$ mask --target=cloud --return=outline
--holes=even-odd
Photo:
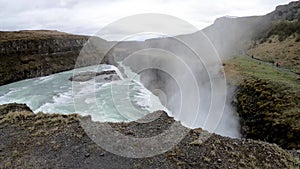
[[[53,29],[72,33],[83,34],[94,34],[101,28],[110,23],[124,17],[144,13],[158,13],[171,15],[187,21],[201,29],[213,23],[216,18],[227,15],[236,16],[262,15],[272,11],[278,4],[286,4],[292,0],[273,1],[275,0],[258,0],[246,1],[224,0],[204,1],[194,0],[187,0],[183,1],[179,0],[147,0],[145,1],[135,0],[54,0],[50,1],[46,0],[41,0],[37,1],[31,0],[0,0],[0,5],[2,9],[0,11],[0,30],[42,29]]]

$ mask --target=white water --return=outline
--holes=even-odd
[[[104,121],[116,122],[133,121],[139,119],[145,115],[157,110],[165,110],[170,116],[174,116],[169,110],[162,105],[158,97],[154,95],[140,83],[140,76],[133,72],[127,67],[121,64],[128,78],[123,78],[121,73],[116,67],[109,65],[92,66],[73,70],[55,74],[44,77],[29,79],[2,86],[0,86],[0,105],[14,102],[27,104],[35,113],[41,112],[48,113],[57,113],[66,114],[77,113],[81,115],[91,115],[92,120],[106,122]],[[121,78],[121,80],[109,82],[104,82],[96,78],[85,82],[72,82],[68,80],[71,76],[80,72],[93,71],[93,72],[114,69]],[[219,126],[215,131],[211,131],[225,136],[238,137],[238,132],[234,130],[228,130],[228,128],[224,127],[230,125],[234,119],[230,119],[226,116],[223,116]],[[175,119],[182,120],[175,116]]]
[[[108,121],[115,122],[136,120],[151,112],[158,110],[168,110],[160,104],[159,98],[154,95],[139,82],[139,76],[134,75],[130,70],[125,69],[126,73],[130,74],[135,77],[134,80],[127,78],[121,80],[110,82],[97,82],[96,78],[86,82],[72,82],[68,80],[73,74],[77,74],[79,72],[108,70],[112,69],[116,71],[121,78],[122,76],[116,67],[108,65],[102,65],[98,66],[92,66],[64,72],[55,74],[49,76],[29,79],[2,86],[0,86],[0,104],[12,103],[13,102],[27,104],[34,112],[57,113],[70,114],[75,112],[82,115],[91,115],[94,121]]]

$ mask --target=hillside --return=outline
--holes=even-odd
[[[232,85],[237,86],[236,97],[234,104],[241,119],[241,132],[243,137],[262,140],[275,143],[285,148],[292,149],[299,149],[300,128],[299,123],[300,119],[299,115],[300,106],[299,91],[299,76],[295,75],[300,73],[300,48],[299,35],[300,26],[299,22],[300,14],[300,1],[296,1],[288,4],[279,6],[272,12],[266,15],[260,16],[239,17],[235,18],[231,17],[223,17],[219,18],[210,26],[202,30],[209,38],[219,53],[225,64],[226,77]],[[281,69],[277,69],[272,66],[277,61],[281,62]],[[200,33],[198,32],[193,34],[184,36],[192,36]],[[232,58],[235,55],[243,55],[238,57]],[[252,60],[250,56],[255,57]]]
[[[225,71],[229,81],[234,83],[237,87],[236,98],[233,103],[236,107],[241,120],[241,132],[243,137],[262,140],[278,144],[282,147],[289,149],[300,149],[300,142],[299,138],[300,134],[300,99],[299,95],[300,91],[300,85],[299,76],[281,71],[273,66],[249,57],[236,56],[235,58],[226,61]]]
[[[288,4],[279,6],[272,12],[266,15],[262,16],[243,17],[233,18],[223,17],[216,20],[215,23],[203,30],[213,43],[221,56],[225,57],[229,57],[235,54],[253,55],[257,58],[270,62],[273,62],[279,60],[282,62],[282,66],[294,72],[299,73],[300,41],[299,43],[300,35],[300,26],[299,22],[300,14],[300,1],[296,1]]]
[[[299,78],[300,66],[300,49],[299,34],[300,26],[299,22],[300,14],[300,1],[296,1],[288,4],[279,6],[272,12],[266,15],[262,16],[236,17],[238,18],[226,17],[218,18],[212,25],[202,30],[208,36],[219,53],[224,62],[226,75],[230,84],[237,86],[236,94],[236,98],[233,102],[241,119],[241,132],[243,137],[262,140],[275,143],[285,148],[292,149],[299,149],[300,127],[299,123],[300,119]],[[272,66],[277,60],[282,63],[280,69]],[[236,55],[240,55],[233,58]]]
[[[276,7],[276,10],[265,16],[270,18],[271,22],[267,25],[259,29],[256,33],[252,38],[252,43],[248,50],[248,53],[262,60],[273,63],[277,61],[282,61],[282,67],[286,68],[295,73],[300,73],[300,25],[300,1],[296,1],[289,4]]]
[[[296,20],[297,21],[281,21],[273,24],[267,29],[259,33],[253,40],[252,44],[248,50],[248,54],[252,55],[257,58],[271,63],[275,63],[277,61],[281,61],[282,65],[281,66],[293,72],[300,74],[300,21]]]

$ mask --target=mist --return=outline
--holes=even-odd
[[[211,132],[226,136],[235,137],[239,137],[239,122],[234,109],[231,104],[231,99],[233,94],[233,90],[228,90],[220,56],[207,37],[202,33],[197,33],[197,36],[184,36],[146,40],[142,45],[131,51],[129,55],[122,60],[123,64],[130,67],[133,71],[139,74],[143,85],[160,98],[162,104],[169,109],[171,113],[169,115],[180,121],[183,125],[192,128],[202,128]]]
[[[139,75],[140,79],[144,86],[154,94],[158,96],[161,102],[169,110],[169,115],[173,117],[184,125],[190,128],[202,128],[211,132],[230,137],[240,137],[240,130],[239,121],[234,108],[231,104],[232,99],[234,95],[234,87],[228,86],[224,72],[222,60],[226,59],[234,48],[240,49],[235,43],[235,37],[231,37],[229,34],[223,37],[222,32],[230,32],[234,33],[234,30],[225,28],[218,31],[220,25],[216,27],[211,27],[202,31],[199,31],[186,22],[170,16],[157,14],[145,14],[148,19],[144,19],[143,15],[132,16],[128,18],[123,19],[115,24],[110,25],[101,32],[96,35],[100,37],[108,35],[113,35],[115,30],[121,31],[127,34],[116,41],[110,43],[110,47],[107,47],[106,56],[113,57],[114,64],[121,63],[126,66]],[[149,39],[144,41],[125,41],[132,36],[141,35],[140,32],[160,32],[156,35],[164,35],[164,38]],[[183,27],[186,31],[186,28],[196,33],[177,36]],[[97,47],[104,47],[100,44],[96,44]],[[138,24],[137,28],[134,24]],[[171,20],[173,22],[166,22]],[[120,65],[117,66],[122,69]]]
[[[238,118],[235,109],[232,105],[235,88],[226,82],[226,77],[223,66],[223,61],[242,51],[246,51],[253,35],[263,27],[266,27],[266,22],[270,19],[268,15],[262,18],[256,16],[252,17],[234,18],[223,17],[216,20],[214,24],[200,31],[186,22],[177,18],[171,16],[158,14],[141,14],[122,19],[109,25],[95,35],[96,37],[107,38],[113,35],[116,41],[104,42],[94,37],[89,40],[90,46],[95,47],[97,52],[91,52],[90,48],[82,51],[90,54],[89,58],[82,57],[83,62],[89,62],[93,63],[103,59],[114,60],[110,62],[121,69],[123,69],[118,63],[127,66],[134,72],[140,75],[140,79],[144,86],[154,94],[158,96],[162,104],[170,111],[169,115],[173,117],[184,125],[190,128],[202,128],[211,132],[225,136],[236,137],[240,137],[240,127]],[[149,37],[149,32],[152,32],[152,37],[161,37],[140,41],[129,41],[133,37],[137,39],[143,39],[143,36]],[[181,35],[177,35],[187,31],[195,33]],[[99,53],[102,53],[99,59]]]

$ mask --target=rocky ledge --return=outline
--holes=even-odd
[[[0,106],[0,166],[7,168],[43,168],[47,167],[54,168],[157,168],[295,168],[300,167],[300,163],[298,158],[274,144],[265,143],[260,141],[233,139],[209,133],[201,129],[196,129],[188,130],[187,134],[181,142],[170,150],[162,154],[146,158],[127,158],[113,154],[103,149],[92,141],[88,136],[80,124],[80,119],[86,119],[93,123],[88,117],[82,117],[76,114],[69,115],[36,113],[35,115],[26,105],[18,104],[9,104]],[[133,137],[149,137],[162,132],[170,127],[170,125],[176,123],[173,118],[169,117],[163,112],[154,112],[161,113],[159,118],[149,123],[139,123],[135,122],[125,123],[108,123],[116,130],[126,135]],[[117,145],[117,141],[110,144]]]
[[[69,78],[70,81],[83,82],[88,81],[92,79],[97,78],[96,80],[102,82],[113,81],[122,79],[117,75],[117,74],[115,70],[105,70],[107,71],[95,72],[88,71],[86,72],[81,72]]]

